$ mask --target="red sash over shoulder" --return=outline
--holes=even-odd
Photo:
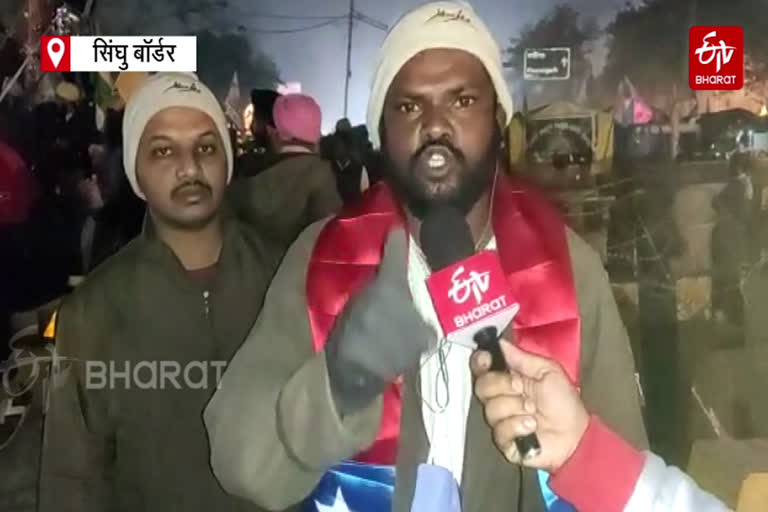
[[[574,383],[578,383],[580,351],[580,322],[571,265],[564,224],[559,214],[533,189],[506,176],[499,176],[494,197],[492,224],[500,259],[512,289],[512,296],[520,305],[520,310],[513,322],[515,340],[523,349],[553,358],[560,362]],[[319,235],[309,264],[306,289],[311,331],[315,350],[321,350],[336,319],[351,296],[372,278],[380,262],[386,238],[393,227],[405,224],[403,212],[388,186],[380,183],[370,189],[361,202],[328,222]],[[357,457],[359,461],[381,464],[395,464],[401,415],[400,385],[395,383],[385,392],[383,416],[377,439],[369,449]]]

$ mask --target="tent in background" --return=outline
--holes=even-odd
[[[595,110],[569,102],[556,102],[530,111],[526,118],[519,113],[515,115],[507,129],[507,146],[511,163],[518,166],[528,163],[543,163],[551,160],[551,152],[559,143],[563,152],[590,152],[595,174],[605,172],[609,169],[613,157],[614,119],[612,111]]]

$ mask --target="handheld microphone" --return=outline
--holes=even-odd
[[[429,265],[433,271],[427,282],[427,287],[438,317],[439,322],[448,340],[471,348],[488,351],[492,356],[491,371],[509,371],[500,346],[500,337],[519,310],[519,305],[512,302],[510,289],[500,262],[495,251],[487,250],[476,253],[470,230],[463,215],[456,208],[442,207],[433,210],[423,220],[420,231],[420,244]],[[537,456],[541,449],[536,433],[514,439],[522,460]]]

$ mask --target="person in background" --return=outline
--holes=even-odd
[[[7,226],[24,223],[29,217],[39,194],[37,184],[27,164],[19,153],[5,139],[4,135],[0,129],[0,229]]]
[[[0,217],[5,217],[6,223],[0,230],[0,246],[2,250],[0,257],[0,299],[10,311],[24,311],[49,301],[67,291],[67,281],[71,271],[78,268],[78,233],[80,204],[75,185],[67,188],[64,177],[76,174],[81,167],[74,156],[58,148],[47,147],[43,147],[43,133],[51,134],[57,121],[57,107],[53,102],[35,109],[39,122],[39,131],[34,129],[33,115],[20,109],[15,111],[5,109],[8,105],[0,105],[0,146],[6,143],[5,150],[0,149]],[[35,152],[42,146],[46,153]],[[31,130],[25,130],[27,122]]]
[[[9,323],[11,312],[23,309],[26,296],[29,290],[24,291],[30,283],[26,278],[29,272],[36,270],[28,265],[29,254],[27,222],[35,204],[39,198],[39,190],[36,181],[27,164],[18,151],[7,142],[4,130],[0,127],[0,248],[0,284],[0,358],[0,362],[4,361],[11,352],[5,341],[10,338]]]
[[[750,265],[749,250],[750,206],[754,192],[751,181],[745,171],[746,163],[742,161],[732,161],[729,171],[729,181],[713,200],[712,205],[717,216],[711,237],[712,277],[712,303],[715,318],[721,322],[727,322],[740,328],[743,324],[744,302],[741,289],[742,276]]]
[[[341,133],[346,132],[352,130],[352,125],[348,118],[341,118],[336,122],[335,129],[335,133]]]
[[[307,226],[338,211],[343,206],[336,187],[336,182],[329,162],[322,158],[316,150],[321,134],[321,109],[312,97],[300,94],[291,94],[279,97],[275,103],[273,115],[279,144],[278,156],[272,166],[256,176],[239,180],[231,187],[229,197],[234,209],[241,218],[265,232],[286,249]]]
[[[35,172],[40,182],[42,200],[38,202],[29,225],[29,231],[32,238],[30,248],[41,261],[38,272],[49,274],[46,280],[50,284],[62,282],[67,283],[71,275],[82,275],[82,238],[84,223],[95,204],[91,199],[98,199],[92,193],[95,189],[94,173],[91,167],[91,160],[86,147],[84,152],[65,132],[59,132],[47,150],[37,155],[38,159],[35,165]],[[42,108],[40,112],[44,119],[55,113]],[[57,284],[51,290],[62,291]],[[57,258],[51,258],[52,253],[56,254]],[[54,297],[48,296],[44,302]],[[57,119],[48,119],[54,123]]]
[[[477,397],[483,403],[486,420],[492,429],[496,445],[511,463],[546,471],[552,476],[550,483],[553,490],[580,512],[726,512],[729,508],[710,494],[702,490],[686,475],[677,468],[667,466],[660,458],[649,452],[641,452],[619,437],[595,415],[591,415],[563,368],[555,361],[531,354],[503,340],[501,346],[510,372],[490,372],[491,354],[478,350],[471,359]],[[541,455],[521,461],[513,438],[533,433],[537,434],[542,447]]]
[[[72,82],[62,81],[56,86],[56,98],[61,114],[59,127],[61,140],[67,145],[68,150],[83,155],[87,155],[89,146],[98,138],[99,134],[95,124],[95,112],[94,105],[84,97],[84,93],[79,86]]]
[[[103,150],[104,154],[100,164],[95,170],[95,178],[99,187],[99,191],[104,203],[97,213],[95,230],[90,247],[86,272],[90,271],[116,252],[139,234],[145,212],[145,204],[133,191],[123,169],[122,156],[122,111],[109,109],[106,114]]]
[[[97,173],[90,173],[82,178],[78,184],[78,192],[81,198],[82,212],[83,216],[81,225],[80,238],[80,258],[81,266],[80,271],[76,275],[81,276],[87,274],[94,266],[91,262],[94,244],[95,234],[97,229],[98,217],[103,208],[105,203]]]
[[[252,119],[250,129],[253,141],[253,148],[236,159],[235,166],[235,179],[253,177],[271,166],[277,157],[278,149],[278,141],[273,113],[275,102],[281,96],[278,92],[267,89],[253,89],[251,93],[251,103],[253,108]]]
[[[371,186],[371,179],[367,166],[369,162],[370,144],[367,129],[363,126],[353,128],[345,118],[336,123],[336,132],[322,139],[322,148],[321,152],[324,158],[330,161],[336,177],[337,187],[344,204],[352,204],[359,201],[363,192]]]
[[[213,93],[192,74],[161,73],[148,78],[130,98],[123,122],[123,166],[134,193],[148,204],[148,213],[142,234],[88,275],[70,296],[66,297],[57,315],[55,350],[60,362],[54,369],[44,430],[39,494],[40,512],[103,512],[109,510],[211,512],[253,512],[261,509],[221,491],[209,466],[207,438],[200,414],[217,383],[218,374],[245,337],[257,315],[280,254],[253,231],[242,225],[222,206],[226,187],[232,175],[232,150],[227,133],[225,117]]]
[[[14,27],[6,27],[1,21],[0,23],[0,52],[0,84],[5,85],[4,81],[10,79],[24,62],[24,57],[23,48],[15,36],[14,31]]]
[[[573,231],[540,193],[508,172],[502,137],[514,111],[498,46],[488,28],[468,3],[443,1],[424,4],[400,18],[383,43],[370,94],[367,122],[373,145],[387,156],[386,181],[370,189],[356,206],[305,230],[286,254],[269,290],[261,316],[231,363],[205,412],[214,472],[226,490],[274,510],[306,499],[331,468],[346,460],[395,467],[395,485],[388,504],[394,512],[409,511],[423,465],[443,469],[445,486],[452,486],[461,497],[463,511],[546,512],[550,494],[545,475],[511,466],[495,447],[480,404],[474,397],[469,361],[473,349],[446,338],[425,282],[432,271],[419,242],[422,222],[435,209],[450,208],[462,215],[471,232],[473,249],[496,251],[520,310],[506,334],[527,346],[553,355],[580,385],[586,404],[639,449],[647,444],[629,341],[599,256]],[[353,509],[369,510],[359,503],[349,503]]]

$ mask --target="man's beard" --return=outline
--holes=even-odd
[[[159,211],[155,210],[150,210],[154,222],[160,224],[169,230],[180,232],[196,232],[200,231],[208,226],[218,218],[220,214],[218,210],[211,211],[209,215],[193,218],[182,218]]]
[[[432,141],[424,145],[412,156],[406,169],[397,169],[396,164],[385,151],[386,166],[388,179],[396,193],[412,215],[422,220],[430,210],[441,207],[451,207],[457,209],[466,215],[483,195],[491,188],[495,175],[501,138],[500,129],[496,128],[483,156],[478,162],[470,166],[462,152],[446,139]],[[452,153],[461,167],[455,188],[445,194],[431,195],[426,189],[426,185],[415,176],[417,161],[424,152],[435,146],[444,147]]]

